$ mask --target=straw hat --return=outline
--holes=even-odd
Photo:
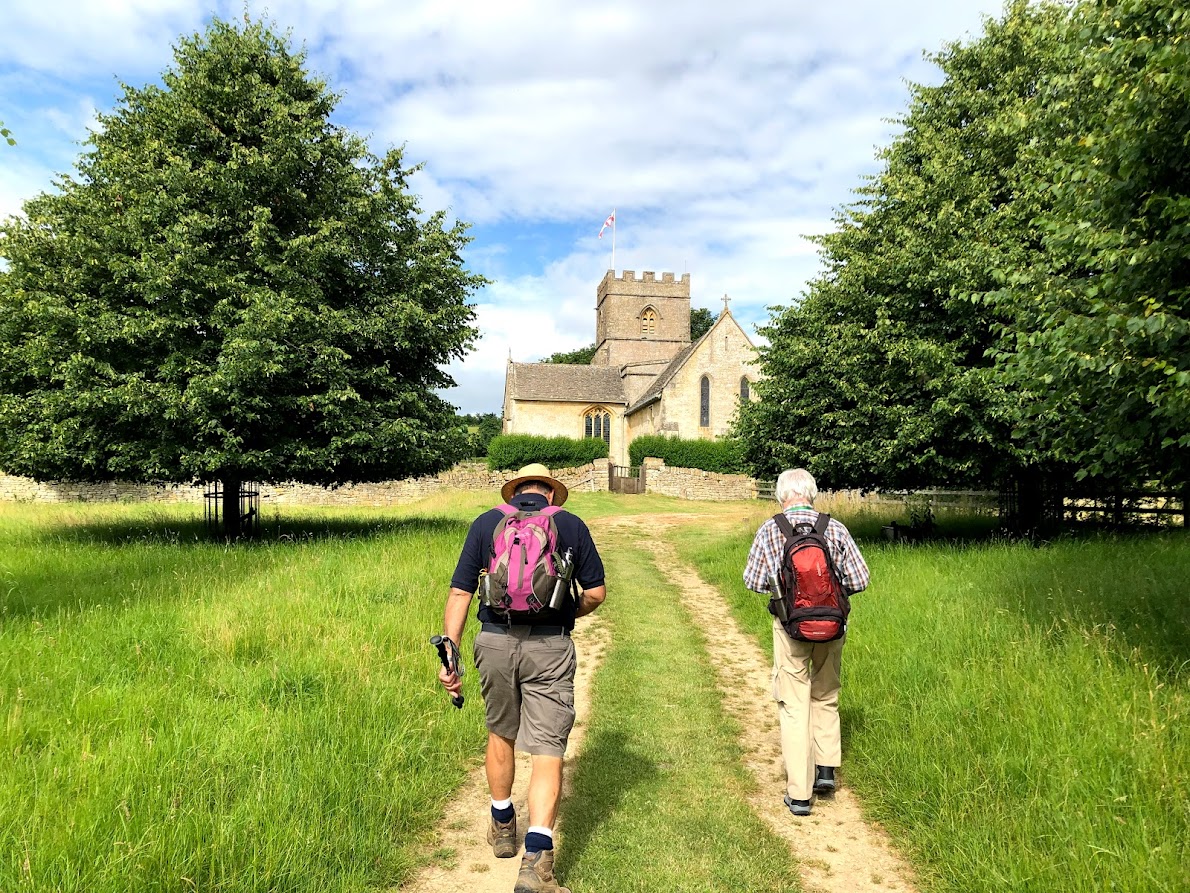
[[[538,481],[551,488],[554,495],[552,505],[561,506],[566,500],[568,496],[568,490],[566,486],[551,476],[551,472],[545,465],[538,463],[533,463],[522,468],[517,472],[517,476],[503,485],[501,492],[502,499],[507,503],[511,501],[518,486],[529,481]]]

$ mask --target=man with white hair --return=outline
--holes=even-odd
[[[785,803],[795,817],[810,815],[814,794],[832,794],[836,786],[835,770],[841,763],[840,723],[838,709],[841,656],[845,640],[845,623],[842,636],[830,641],[803,641],[792,637],[780,620],[774,617],[773,630],[774,649],[773,696],[778,705],[782,749],[787,777]],[[756,533],[742,577],[747,588],[758,593],[771,593],[771,579],[779,573],[787,538],[776,516],[765,521]],[[846,596],[864,590],[870,581],[869,569],[846,526],[831,517],[823,532],[833,569]],[[812,508],[818,493],[816,482],[807,470],[799,468],[786,470],[778,477],[775,496],[791,525],[816,525],[820,515]]]

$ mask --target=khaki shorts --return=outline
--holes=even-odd
[[[575,718],[574,684],[577,662],[573,641],[566,635],[530,635],[528,627],[513,626],[502,632],[480,631],[474,641],[474,661],[480,676],[488,730],[503,738],[515,740],[516,748],[531,754],[563,757]]]

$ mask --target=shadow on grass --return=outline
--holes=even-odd
[[[1055,636],[1104,634],[1126,661],[1147,663],[1168,679],[1190,679],[1190,601],[1186,597],[1186,580],[1190,578],[1190,538],[1180,532],[1157,535],[1083,536],[1031,551],[1027,562],[1004,581],[1014,604],[1031,622]]]
[[[428,539],[445,537],[462,545],[469,525],[464,521],[435,517],[377,519],[351,516],[339,518],[296,518],[267,524],[258,539],[229,542],[211,539],[201,521],[193,522],[159,518],[53,525],[41,529],[7,568],[0,580],[0,626],[5,620],[153,601],[168,602],[180,596],[177,570],[183,567],[191,578],[235,579],[237,583],[269,573],[273,563],[266,554],[284,552],[292,547],[392,538],[397,541],[416,538],[412,548]]]
[[[626,733],[595,731],[586,742],[572,777],[572,793],[562,807],[565,830],[565,846],[559,853],[564,866],[577,862],[590,844],[600,825],[615,812],[627,793],[636,787],[648,783],[659,775],[655,762],[628,745]]]
[[[161,517],[66,524],[42,528],[38,539],[44,542],[73,542],[85,544],[121,546],[138,545],[174,545],[184,547],[222,545],[248,549],[288,544],[343,540],[361,540],[413,534],[456,535],[461,546],[469,525],[463,521],[440,517],[416,517],[384,518],[353,516],[317,518],[299,517],[270,519],[261,524],[259,536],[232,541],[209,529],[202,519],[181,519]]]
[[[850,750],[852,737],[861,737],[867,725],[865,708],[861,706],[848,706],[842,703],[839,708],[840,722],[840,732],[842,752],[845,761]]]

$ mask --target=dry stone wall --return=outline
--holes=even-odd
[[[462,463],[437,475],[389,482],[352,484],[329,488],[294,483],[259,485],[259,494],[268,504],[316,506],[387,506],[413,502],[445,490],[484,491],[496,493],[504,483],[516,475],[512,472],[490,472],[482,461]],[[40,502],[145,502],[202,503],[205,488],[200,486],[136,484],[115,482],[93,484],[73,483],[40,483],[27,478],[0,475],[0,500]],[[609,489],[608,459],[601,459],[584,466],[555,470],[554,476],[573,491],[585,492]]]
[[[693,469],[669,467],[661,459],[645,458],[642,468],[646,492],[686,499],[716,501],[745,500],[758,498],[757,482],[749,476],[736,474],[723,474]]]

